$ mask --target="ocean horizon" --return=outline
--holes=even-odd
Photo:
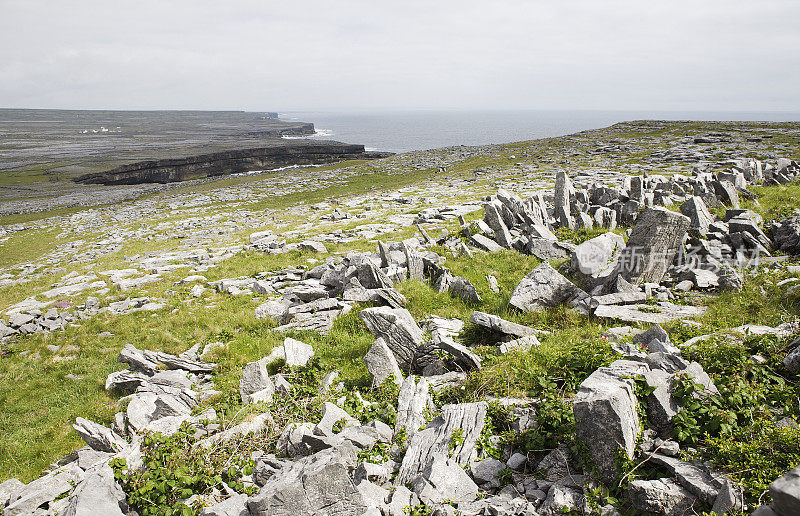
[[[418,111],[339,112],[317,111],[278,111],[282,120],[314,123],[317,133],[309,139],[332,140],[363,145],[370,151],[404,152],[462,145],[485,145],[561,136],[586,130],[602,128],[620,122],[645,119],[707,121],[766,121],[777,122],[800,121],[800,112],[712,111],[648,111],[536,110],[454,111]]]

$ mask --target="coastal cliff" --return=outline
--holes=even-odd
[[[387,153],[366,153],[363,145],[346,144],[332,141],[318,142],[299,141],[295,142],[282,141],[271,146],[218,152],[186,157],[145,161],[122,165],[108,171],[83,175],[74,180],[79,183],[88,184],[125,185],[147,183],[166,183],[252,171],[273,169],[294,165],[315,165],[355,159],[368,159],[387,156]]]

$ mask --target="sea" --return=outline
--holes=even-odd
[[[375,112],[280,112],[279,116],[282,120],[312,122],[317,132],[311,139],[333,140],[364,145],[370,151],[404,152],[461,145],[481,145],[503,143],[566,135],[585,130],[601,128],[623,121],[650,119],[667,120],[750,121],[800,121],[800,113],[782,112],[621,111],[594,111],[519,110],[515,111],[397,111]]]

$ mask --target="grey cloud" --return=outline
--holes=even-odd
[[[145,0],[123,4],[105,1],[0,0],[0,107],[232,109],[511,108],[758,110],[800,111],[800,97],[795,93],[800,75],[800,4],[794,0],[745,1],[741,0],[646,2],[631,0],[589,1],[459,0],[387,2],[305,0],[300,2],[178,0],[169,2]]]

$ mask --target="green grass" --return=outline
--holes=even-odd
[[[255,319],[254,309],[264,298],[205,292],[202,303],[189,296],[191,285],[174,287],[174,282],[187,274],[185,268],[135,292],[111,292],[104,302],[141,294],[166,300],[168,307],[155,313],[143,312],[117,317],[101,315],[58,333],[17,338],[10,343],[10,355],[0,359],[0,479],[15,477],[25,481],[38,477],[51,462],[84,445],[70,427],[77,415],[107,424],[118,409],[117,398],[104,392],[104,381],[109,372],[125,368],[115,358],[125,343],[178,354],[198,342],[226,341],[227,347],[214,357],[221,367],[214,380],[224,396],[210,402],[226,420],[239,411],[238,385],[243,365],[266,355],[286,337],[273,331],[275,322]],[[462,338],[482,359],[482,369],[469,375],[464,388],[442,394],[438,401],[468,401],[490,396],[543,396],[551,412],[542,414],[542,422],[548,430],[529,437],[528,443],[553,445],[569,438],[557,432],[569,427],[570,400],[580,382],[594,370],[616,358],[602,332],[611,324],[598,322],[561,307],[530,314],[509,307],[509,297],[521,278],[540,263],[536,258],[510,251],[466,257],[454,256],[444,248],[434,248],[454,275],[466,277],[477,289],[482,301],[471,306],[447,293],[436,293],[428,282],[408,281],[396,286],[408,300],[407,307],[417,321],[433,314],[467,321],[474,309],[550,332],[540,337],[542,345],[526,353],[499,354],[492,336],[467,322]],[[513,163],[560,159],[575,145],[621,137],[639,137],[634,154],[645,156],[675,135],[707,131],[707,125],[665,123],[661,130],[635,124],[620,124],[604,131],[589,131],[567,138],[515,143],[497,147],[497,152],[458,161],[441,176],[435,169],[383,172],[377,162],[345,162],[323,168],[343,171],[339,181],[319,188],[270,197],[236,208],[262,212],[264,225],[244,228],[223,238],[241,244],[249,233],[264,228],[287,231],[307,222],[314,224],[309,234],[327,231],[330,226],[348,229],[374,221],[361,218],[329,225],[316,220],[317,213],[306,218],[283,212],[288,207],[423,184],[433,178],[441,182],[470,176],[476,168],[497,167],[499,178],[524,182],[548,176],[549,169],[524,176]],[[362,358],[374,340],[356,315],[362,306],[339,318],[327,337],[306,332],[289,334],[314,346],[317,358],[314,371],[287,371],[303,387],[302,402],[289,408],[276,405],[271,408],[280,422],[317,417],[321,398],[311,394],[313,379],[327,371],[337,369],[348,390],[367,389],[371,382]],[[798,301],[782,299],[786,288],[774,284],[790,275],[782,265],[746,277],[743,291],[685,301],[710,305],[698,328],[678,323],[667,325],[675,342],[748,323],[775,325],[798,318]],[[278,255],[244,252],[203,273],[209,280],[245,276],[290,266],[312,266],[327,257],[298,251]],[[38,259],[55,248],[54,238],[61,230],[50,227],[13,235],[0,249],[0,268]],[[800,185],[757,189],[760,206],[753,207],[768,219],[784,215],[786,208],[800,206]],[[178,248],[180,239],[133,241],[93,264],[95,271],[128,266],[125,256]],[[25,284],[0,289],[3,304],[10,304],[41,290],[71,270],[86,271],[83,264],[67,264],[64,271]],[[178,195],[212,192],[229,186],[269,187],[270,175],[226,179],[180,189]],[[710,456],[730,467],[750,461],[754,453],[721,441]],[[80,211],[72,209],[0,218],[0,223],[26,222]],[[375,243],[362,241],[328,246],[331,255],[354,250],[375,250]],[[74,359],[56,362],[47,344],[78,346]],[[491,181],[480,178],[458,197],[473,198],[495,189]],[[418,231],[413,226],[381,237],[382,241],[399,241]],[[151,222],[176,221],[199,213],[194,210],[180,210]],[[599,231],[562,233],[562,237],[582,241],[603,232]],[[224,203],[215,203],[198,211],[203,215],[227,211]],[[579,156],[576,164],[597,164],[606,157]],[[490,274],[496,277],[501,291],[492,293],[485,278]],[[751,436],[772,436],[777,443],[783,438],[751,427]],[[455,234],[457,225],[449,222],[435,225]],[[69,299],[72,304],[81,303],[87,293]],[[739,130],[740,124],[727,124],[725,130]],[[83,377],[78,380],[66,379],[67,373]],[[724,379],[725,369],[713,373]],[[272,215],[284,221],[268,222]],[[710,365],[710,357],[697,355]],[[274,434],[263,445],[274,443]],[[466,218],[480,218],[480,211]]]

